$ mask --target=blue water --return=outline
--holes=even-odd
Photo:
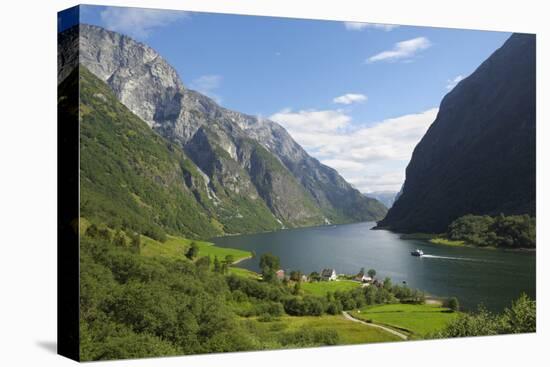
[[[238,266],[258,272],[259,255],[269,252],[279,256],[283,269],[301,270],[305,274],[325,268],[335,268],[338,273],[355,274],[363,267],[366,269],[375,268],[378,278],[390,277],[396,283],[406,282],[408,286],[423,290],[432,295],[444,297],[449,296],[456,296],[465,309],[474,309],[481,303],[491,310],[499,311],[508,305],[523,292],[535,298],[535,254],[489,249],[435,245],[425,241],[400,239],[398,234],[383,230],[370,230],[376,223],[367,222],[363,223],[286,230],[268,233],[222,237],[212,239],[218,246],[242,249],[256,252],[257,257],[241,262]],[[417,248],[422,249],[426,255],[420,258],[411,256],[410,252]]]

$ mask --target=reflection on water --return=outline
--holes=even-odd
[[[217,245],[254,251],[258,256],[268,251],[280,257],[283,269],[298,269],[306,273],[319,271],[323,268],[335,268],[338,273],[356,273],[363,267],[376,269],[378,278],[390,277],[395,282],[406,282],[409,286],[421,289],[438,296],[457,296],[464,307],[473,308],[480,303],[493,310],[501,310],[522,292],[535,297],[535,253],[510,252],[489,249],[436,245],[425,241],[400,239],[398,234],[382,230],[371,230],[375,223],[358,223],[356,224],[296,229],[260,234],[224,237],[212,239]],[[238,266],[259,272],[258,264],[259,258],[242,261]],[[410,252],[418,248],[426,254],[422,257],[411,256]]]

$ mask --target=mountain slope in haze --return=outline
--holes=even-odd
[[[207,184],[208,196],[201,201],[214,209],[217,218],[227,218],[222,222],[226,227],[230,217],[237,218],[244,214],[233,210],[242,204],[242,197],[246,198],[250,214],[263,206],[268,208],[278,228],[382,219],[387,210],[376,200],[364,197],[335,171],[311,157],[276,123],[222,108],[209,98],[197,92],[185,88],[176,71],[153,49],[130,38],[95,26],[81,25],[67,30],[60,34],[58,81],[62,81],[79,63],[108,85],[117,99],[151,128],[163,137],[181,148]],[[235,228],[230,228],[229,233],[242,232]],[[258,199],[264,204],[256,206]],[[80,58],[74,57],[80,51]]]
[[[406,172],[406,180],[399,198],[383,220],[379,222],[379,227],[406,232],[425,232],[438,233],[446,231],[448,225],[455,219],[466,214],[535,214],[535,190],[536,178],[535,155],[536,103],[535,86],[536,82],[535,35],[514,34],[467,78],[462,81],[443,98],[437,118],[415,149]]]
[[[391,208],[396,199],[397,195],[398,197],[398,192],[388,191],[375,191],[377,192],[364,193],[365,196],[375,199],[382,203],[387,209]]]

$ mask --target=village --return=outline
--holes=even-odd
[[[353,281],[359,283],[363,288],[371,285],[378,286],[382,286],[383,283],[378,281],[375,277],[376,273],[375,269],[369,269],[367,272],[363,267],[356,275],[342,274],[337,274],[336,270],[332,268],[325,268],[318,272],[313,272],[308,275],[300,273],[300,271],[279,269],[275,273],[277,280],[284,282],[291,282],[289,281],[307,283],[325,281],[323,282],[340,281]]]

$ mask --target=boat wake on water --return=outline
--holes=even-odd
[[[488,262],[485,260],[476,259],[472,258],[458,257],[442,256],[425,254],[421,257],[424,258],[440,259],[453,260],[464,261],[483,262]]]

